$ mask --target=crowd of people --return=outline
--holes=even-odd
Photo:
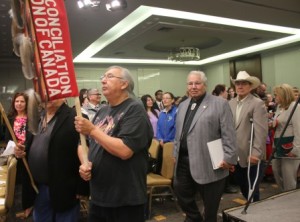
[[[239,72],[229,88],[222,84],[217,84],[211,94],[207,90],[207,77],[203,71],[191,71],[187,76],[187,95],[175,97],[172,92],[156,91],[154,99],[149,93],[138,98],[133,94],[134,82],[130,73],[126,68],[118,66],[110,66],[101,77],[102,89],[81,89],[79,97],[82,115],[77,115],[75,109],[68,106],[63,98],[47,102],[41,115],[38,131],[34,136],[28,129],[27,106],[27,93],[15,93],[8,116],[17,140],[14,152],[15,157],[19,160],[26,158],[39,192],[35,192],[30,183],[28,172],[24,168],[22,161],[18,161],[18,169],[16,191],[16,198],[22,198],[22,206],[14,206],[18,211],[23,210],[22,218],[32,215],[35,222],[55,221],[60,222],[79,220],[80,198],[90,197],[88,222],[145,222],[145,206],[147,202],[147,189],[146,176],[148,172],[148,149],[154,137],[163,148],[164,143],[174,142],[174,161],[175,167],[173,185],[179,204],[186,216],[185,222],[202,221],[213,222],[217,221],[217,213],[222,195],[230,183],[228,179],[230,175],[238,186],[245,200],[259,201],[259,179],[263,173],[265,160],[268,156],[266,148],[268,143],[276,150],[272,164],[274,178],[282,191],[294,190],[297,185],[297,178],[300,161],[300,109],[297,103],[300,90],[287,84],[275,86],[272,92],[267,90],[267,85],[244,71]],[[224,154],[223,159],[214,170],[207,144],[220,139]],[[86,135],[88,147],[88,155],[80,143],[79,134]],[[204,211],[199,210],[195,200],[198,192],[203,202]],[[162,149],[158,161],[157,174],[162,160]],[[6,130],[5,142],[12,138]],[[108,102],[101,102],[102,93]]]

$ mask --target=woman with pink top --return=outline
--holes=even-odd
[[[10,110],[8,114],[8,118],[10,123],[12,127],[18,143],[24,145],[26,141],[31,139],[32,135],[28,130],[28,122],[27,111],[28,95],[24,93],[16,93],[13,97]],[[17,169],[15,195],[14,199],[15,201],[12,212],[18,212],[16,217],[24,219],[28,217],[31,213],[32,207],[26,202],[28,201],[23,200],[21,206],[17,200],[21,200],[22,187],[21,182],[22,184],[22,174],[25,173],[25,168],[21,159],[18,159]],[[12,138],[7,128],[5,138],[6,142],[13,139]]]

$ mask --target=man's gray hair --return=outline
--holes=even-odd
[[[207,78],[204,72],[202,71],[195,70],[191,71],[188,75],[187,79],[188,79],[190,75],[196,75],[200,76],[201,80],[204,84],[205,85],[207,85]]]
[[[114,68],[121,70],[121,74],[123,79],[124,80],[128,82],[128,85],[126,89],[128,93],[129,97],[133,98],[137,98],[136,97],[133,91],[134,89],[134,82],[131,75],[129,70],[123,67],[119,66],[110,66],[106,71],[110,70],[111,69],[116,69]]]

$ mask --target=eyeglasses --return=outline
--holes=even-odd
[[[171,98],[163,98],[163,100],[169,100],[173,98]]]
[[[90,94],[92,95],[101,96],[101,94],[99,93],[95,94]]]
[[[112,74],[113,73],[107,73],[109,74],[100,76],[100,80],[103,80],[105,78],[110,79],[114,78],[123,79],[122,77],[119,77]]]
[[[199,86],[203,83],[201,82],[188,82],[187,85],[190,86],[197,85],[195,86]]]

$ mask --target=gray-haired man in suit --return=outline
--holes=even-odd
[[[219,203],[225,187],[225,179],[228,175],[229,170],[236,162],[236,141],[233,118],[230,108],[227,101],[221,98],[206,93],[206,83],[207,79],[204,73],[200,71],[191,71],[187,78],[187,86],[190,97],[179,105],[176,121],[176,129],[177,129],[175,141],[174,154],[176,161],[174,183],[174,189],[178,198],[179,204],[185,213],[186,217],[185,222],[202,221],[216,222]],[[219,164],[219,168],[214,170],[212,164],[207,143],[216,140],[221,138],[224,154],[224,158]],[[204,215],[201,215],[197,206],[195,198],[198,191],[203,199],[204,209]]]
[[[246,71],[240,71],[237,75],[237,79],[232,80],[235,85],[237,97],[229,102],[234,118],[237,138],[238,156],[238,163],[235,170],[235,176],[236,180],[239,184],[242,193],[245,198],[249,200],[249,187],[247,173],[248,175],[248,161],[251,164],[249,174],[250,172],[251,189],[255,189],[253,185],[257,174],[257,170],[261,174],[261,164],[258,164],[260,160],[264,159],[265,156],[266,142],[268,131],[268,123],[267,110],[265,104],[261,99],[254,96],[249,92],[260,85],[260,80],[256,77],[250,76]],[[253,194],[253,201],[259,201],[259,189]],[[251,153],[250,152],[252,121],[253,123],[253,135]]]

